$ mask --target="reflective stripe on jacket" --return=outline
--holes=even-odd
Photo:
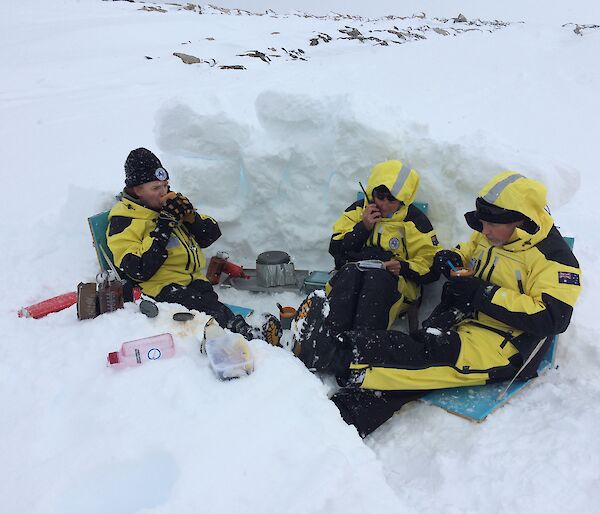
[[[516,228],[511,241],[501,247],[493,247],[481,232],[482,226],[474,211],[465,215],[468,223],[475,230],[468,242],[458,245],[455,250],[460,254],[466,267],[473,267],[476,275],[492,285],[476,302],[477,308],[474,322],[512,334],[513,342],[523,356],[527,357],[538,339],[564,332],[568,327],[575,302],[581,291],[581,273],[577,260],[557,229],[546,209],[546,188],[541,183],[524,177],[516,172],[509,171],[498,175],[480,191],[480,196],[500,207],[521,212],[528,218],[520,228]],[[469,338],[486,337],[484,328],[476,329],[471,325]],[[467,337],[466,328],[470,322],[466,321],[457,328],[462,338]],[[531,337],[518,337],[523,334]]]

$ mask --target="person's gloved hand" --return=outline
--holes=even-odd
[[[447,261],[449,261],[457,268],[463,267],[462,257],[457,253],[451,250],[441,250],[435,254],[433,263],[432,268],[437,274],[443,274],[447,279],[450,275],[451,268]]]
[[[184,208],[185,212],[183,219],[184,222],[193,223],[195,220],[195,210],[192,204],[188,198],[180,193],[176,194]]]
[[[163,206],[162,211],[169,215],[177,221],[184,221],[193,222],[195,218],[195,212],[193,206],[187,197],[179,193],[171,191],[162,197]]]
[[[472,311],[479,307],[475,304],[480,300],[488,286],[491,288],[495,287],[478,277],[471,276],[469,277],[450,277],[443,290],[443,300],[450,305],[461,308],[466,311]]]

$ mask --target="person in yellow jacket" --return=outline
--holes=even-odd
[[[514,171],[506,171],[495,176],[480,192],[476,202],[476,210],[465,214],[466,221],[474,231],[468,242],[435,254],[434,269],[450,277],[443,289],[441,301],[416,336],[412,338],[400,332],[359,330],[341,332],[329,322],[327,300],[324,295],[310,297],[310,308],[304,310],[307,317],[297,320],[295,352],[308,368],[333,372],[344,387],[332,398],[346,421],[356,426],[363,435],[374,430],[406,402],[419,397],[428,390],[452,387],[478,385],[515,378],[526,379],[535,377],[538,365],[554,335],[564,332],[569,325],[574,305],[581,290],[581,274],[578,262],[556,227],[546,207],[546,187],[539,182]]]
[[[438,246],[438,239],[427,216],[413,204],[419,185],[419,174],[407,164],[397,160],[391,160],[374,165],[368,180],[364,199],[353,203],[334,224],[329,250],[334,259],[337,272],[330,282],[331,289],[329,299],[333,316],[341,317],[340,323],[355,329],[385,329],[390,327],[398,316],[407,310],[412,303],[419,300],[421,285],[435,279],[430,269]],[[375,261],[371,266],[378,265],[382,268],[367,268],[359,262],[368,260]]]
[[[178,303],[188,308],[204,312],[215,318],[219,325],[240,333],[248,338],[262,337],[272,344],[278,344],[281,333],[279,321],[273,316],[265,317],[258,331],[249,326],[241,315],[235,316],[229,308],[218,300],[218,296],[204,273],[206,259],[202,251],[222,236],[217,222],[209,216],[197,212],[189,200],[180,193],[170,192],[168,173],[158,158],[147,148],[137,148],[129,153],[125,163],[125,187],[119,201],[110,211],[107,233],[107,243],[113,255],[115,265],[122,270],[127,277],[139,285],[144,294],[159,302]]]

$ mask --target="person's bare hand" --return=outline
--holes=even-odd
[[[363,210],[362,221],[363,223],[368,230],[372,230],[375,225],[381,218],[381,214],[379,210],[375,204],[370,204]]]
[[[401,268],[401,262],[397,260],[393,259],[389,261],[385,261],[384,264],[385,269],[391,273],[395,276],[399,276],[399,275]]]

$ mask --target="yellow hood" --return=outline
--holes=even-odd
[[[554,223],[546,208],[547,188],[540,182],[526,177],[515,171],[505,171],[494,176],[479,193],[479,197],[489,203],[501,208],[519,212],[528,218],[521,227],[516,229],[516,233],[520,240],[518,246],[525,244],[529,246],[535,244],[547,236]],[[481,222],[477,219],[476,210],[465,215],[470,226],[476,230],[481,231]]]
[[[368,181],[366,191],[370,200],[373,200],[373,189],[380,185],[386,186],[394,197],[406,206],[410,205],[414,201],[419,184],[419,174],[408,165],[396,160],[390,160],[375,165],[372,169]]]

